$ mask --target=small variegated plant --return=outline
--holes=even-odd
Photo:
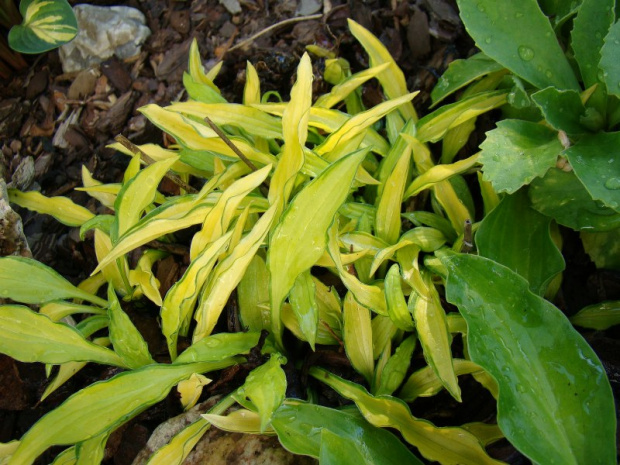
[[[289,102],[263,103],[257,72],[249,62],[242,104],[227,103],[214,83],[219,66],[205,74],[194,42],[184,83],[189,99],[164,108],[148,104],[140,112],[177,141],[173,147],[135,146],[122,139],[115,147],[132,158],[120,184],[101,184],[83,169],[84,191],[110,209],[110,215],[96,215],[64,198],[48,198],[33,192],[9,191],[12,203],[53,217],[92,236],[99,264],[90,277],[76,287],[37,261],[12,257],[0,258],[0,296],[16,303],[0,306],[0,351],[20,361],[45,363],[54,372],[44,398],[89,362],[122,367],[123,373],[80,390],[38,421],[21,439],[0,446],[0,463],[29,464],[51,445],[66,446],[56,463],[100,463],[109,434],[177,388],[185,407],[193,406],[209,380],[204,374],[245,362],[251,350],[262,349],[265,362],[251,371],[244,383],[152,455],[149,464],[181,463],[211,425],[233,431],[276,434],[284,447],[296,454],[313,456],[325,464],[418,464],[424,460],[446,464],[498,464],[485,447],[504,437],[536,463],[612,463],[615,458],[615,415],[610,385],[600,361],[562,312],[542,296],[553,297],[565,263],[550,231],[550,220],[530,208],[526,194],[501,197],[479,174],[480,154],[458,157],[479,115],[507,104],[512,90],[485,79],[474,92],[419,119],[403,74],[380,41],[352,20],[350,30],[369,55],[370,69],[351,75],[344,61],[330,56],[325,65],[333,90],[312,100],[312,61],[307,53],[301,58]],[[461,403],[460,375],[470,374],[498,400],[497,424],[477,423],[440,427],[411,413],[410,404],[444,390]],[[341,346],[364,385],[342,378],[319,366],[310,366],[306,400],[286,398],[287,378],[282,365],[300,366],[299,347]],[[141,298],[160,309],[161,328],[168,345],[169,363],[155,363],[141,334],[123,310],[123,302]],[[179,280],[162,296],[152,268],[167,254],[152,245],[174,243],[180,231],[192,230],[188,267]],[[358,90],[369,79],[378,79],[386,99],[373,108],[365,109]],[[342,409],[317,404],[316,385],[328,386],[354,404]],[[228,300],[235,299],[243,332],[217,332]],[[545,260],[509,260],[490,245],[497,240],[512,258],[524,243]],[[156,189],[165,176],[179,185],[179,195],[165,196]],[[427,365],[414,371],[410,366],[415,353],[422,353]],[[463,348],[455,358],[452,340],[462,336]],[[608,313],[604,324],[612,324],[618,309]],[[129,252],[141,251],[137,264],[130,261]],[[235,402],[243,408],[225,414]],[[190,339],[190,346],[178,344],[181,337]],[[477,245],[479,255],[465,253]],[[330,52],[313,48],[325,58]]]

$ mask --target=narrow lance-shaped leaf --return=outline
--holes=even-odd
[[[369,310],[358,303],[349,291],[344,299],[343,310],[343,319],[344,327],[343,332],[344,346],[348,357],[352,365],[369,383],[372,379],[374,368],[371,319]]]
[[[8,192],[10,202],[38,213],[50,215],[63,224],[69,226],[78,227],[94,217],[94,214],[87,209],[76,204],[66,197],[47,197],[36,191],[22,192],[16,189],[9,189]]]
[[[22,362],[37,362],[51,364],[59,364],[74,361],[92,361],[109,365],[125,367],[125,363],[117,354],[110,350],[92,343],[84,338],[80,332],[69,326],[62,323],[54,323],[48,317],[34,312],[25,306],[11,305],[0,306],[0,352]]]
[[[405,150],[396,164],[392,172],[384,182],[381,196],[378,201],[377,210],[375,218],[375,228],[377,236],[391,245],[396,243],[400,235],[401,225],[401,219],[400,215],[405,188],[408,178],[411,162],[410,151]]]
[[[0,257],[0,297],[9,298],[15,301],[31,304],[38,304],[54,300],[75,298],[86,300],[102,307],[107,307],[107,301],[76,287],[52,269],[35,260],[16,256]]]
[[[398,263],[390,267],[385,279],[385,291],[388,315],[397,327],[406,331],[412,331],[414,328],[413,320],[408,308],[402,291],[400,271]]]
[[[381,372],[380,379],[374,395],[390,395],[402,384],[410,365],[412,356],[416,346],[417,338],[415,334],[411,334],[400,344],[393,355],[389,359]]]
[[[280,308],[299,274],[313,266],[323,253],[327,244],[327,231],[336,213],[346,198],[358,167],[368,151],[362,150],[353,153],[335,162],[300,191],[283,214],[271,238],[267,264],[271,277],[271,303],[273,334],[281,345],[282,326],[280,319]]]
[[[612,463],[616,460],[615,439],[616,421],[612,391],[604,369],[589,345],[576,331],[565,316],[549,302],[529,291],[527,282],[511,270],[486,258],[460,254],[442,259],[449,270],[447,285],[447,299],[458,306],[468,325],[468,345],[471,359],[490,373],[499,383],[498,423],[506,437],[523,453],[537,463],[579,464],[584,463]]]
[[[293,311],[299,323],[300,329],[314,351],[315,346],[316,337],[319,321],[319,313],[318,304],[316,300],[316,289],[309,269],[298,276],[290,292],[289,300]]]
[[[47,414],[31,427],[22,438],[19,446],[11,458],[10,464],[30,464],[44,451],[50,446],[75,444],[96,436],[108,430],[116,428],[164,398],[173,386],[194,373],[202,373],[226,368],[239,362],[238,358],[228,358],[214,363],[206,362],[177,365],[150,365],[138,370],[122,373],[110,379],[96,383],[81,390],[74,394],[58,407]],[[70,425],[64,428],[57,428],[61,425]]]

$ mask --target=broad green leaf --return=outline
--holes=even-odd
[[[285,398],[287,383],[286,376],[281,366],[282,364],[286,363],[286,359],[280,354],[272,354],[269,360],[265,363],[252,371],[247,377],[243,386],[237,390],[237,394],[250,400],[257,409],[260,417],[260,431],[264,432],[277,408],[281,405]]]
[[[304,339],[308,341],[312,349],[315,349],[316,334],[319,322],[319,310],[316,298],[316,287],[309,269],[299,275],[290,291],[289,300],[293,311],[299,323],[299,328],[304,335]]]
[[[62,404],[35,423],[22,438],[19,446],[11,458],[11,462],[17,464],[31,464],[44,450],[53,445],[68,445],[78,443],[120,426],[152,405],[164,399],[173,386],[195,373],[201,373],[225,368],[239,362],[234,358],[229,358],[214,362],[205,362],[180,365],[150,365],[137,370],[122,373],[110,379],[93,384],[75,393]],[[69,425],[58,429],[57,425]]]
[[[578,326],[599,330],[606,330],[612,326],[620,324],[620,301],[607,301],[585,307],[576,314],[570,318],[571,323]]]
[[[0,352],[22,362],[36,362],[52,364],[58,364],[75,361],[92,361],[103,364],[125,367],[125,363],[117,354],[110,350],[90,342],[77,330],[62,323],[54,323],[47,317],[34,312],[25,306],[11,305],[0,306]]]
[[[437,142],[445,135],[447,131],[460,125],[467,121],[502,105],[506,102],[507,91],[503,90],[498,91],[484,92],[465,99],[452,104],[444,105],[420,120],[417,124],[417,133],[416,138],[421,142]]]
[[[414,196],[423,190],[431,187],[437,183],[449,179],[453,176],[463,173],[473,167],[479,160],[479,153],[466,159],[460,160],[451,164],[440,164],[433,167],[415,178],[411,184],[407,188],[403,196],[404,199]]]
[[[398,264],[394,264],[390,268],[385,278],[385,292],[388,315],[399,329],[410,331],[414,329],[414,323],[403,294],[401,283],[400,269]]]
[[[365,458],[360,451],[358,446],[353,440],[339,436],[328,429],[322,428],[320,435],[321,446],[319,454],[319,463],[328,464],[357,465],[365,462]]]
[[[391,395],[402,383],[408,371],[413,353],[415,349],[417,340],[415,334],[411,334],[399,345],[395,352],[388,360],[381,373],[379,384],[374,392],[374,396],[385,395]]]
[[[298,455],[308,455],[319,459],[322,446],[322,431],[326,430],[336,436],[355,444],[366,465],[385,465],[390,464],[399,465],[406,464],[417,465],[422,463],[390,432],[373,426],[366,421],[354,410],[337,410],[317,405],[302,403],[289,402],[282,405],[273,416],[272,425],[278,434],[279,440],[286,449]]]
[[[530,183],[534,178],[543,176],[551,167],[555,166],[558,155],[562,152],[563,148],[557,137],[557,132],[542,125],[520,120],[504,120],[497,123],[497,128],[487,133],[487,137],[480,147],[482,149],[479,160],[483,165],[484,180],[490,181],[496,191],[513,193],[521,187]]]
[[[35,191],[22,192],[16,189],[8,189],[9,198],[10,202],[38,213],[50,215],[63,224],[69,226],[78,227],[87,221],[93,218],[95,215],[85,208],[76,204],[66,197],[47,197]]]
[[[392,172],[386,179],[383,184],[382,193],[378,200],[375,218],[375,229],[377,237],[385,241],[391,245],[396,243],[400,235],[401,227],[401,219],[400,215],[405,187],[408,180],[411,161],[410,151],[405,150],[400,158],[396,163]]]
[[[381,41],[366,29],[351,19],[348,19],[348,25],[350,30],[354,37],[358,40],[369,56],[370,66],[375,67],[387,62],[390,66],[384,71],[378,74],[377,78],[381,84],[386,95],[390,99],[395,99],[408,93],[406,82],[403,72],[398,66],[387,49],[381,42]],[[415,122],[418,118],[412,103],[408,102],[399,107],[399,111],[405,121],[411,119]]]
[[[550,87],[532,94],[531,98],[540,109],[545,119],[549,125],[557,130],[562,130],[569,134],[581,134],[587,131],[581,122],[586,110],[577,91],[573,90],[560,90]]]
[[[355,370],[359,372],[369,383],[372,379],[374,368],[371,319],[369,310],[361,305],[354,299],[353,295],[349,292],[345,297],[343,307],[343,338],[344,346],[347,356]]]
[[[185,332],[190,323],[192,314],[200,293],[208,276],[220,255],[228,246],[232,233],[228,232],[205,248],[191,263],[183,275],[167,292],[160,310],[162,331],[167,340],[169,353],[174,361],[176,357],[178,335],[180,331]]]
[[[113,288],[110,284],[108,288],[108,298],[109,304],[108,313],[110,321],[109,326],[110,338],[115,351],[123,360],[128,367],[134,369],[150,364],[155,363],[148,350],[148,346],[140,333],[134,325],[127,314],[123,311]]]
[[[115,202],[116,221],[111,232],[111,239],[114,242],[133,226],[137,224],[144,210],[154,201],[159,183],[171,167],[179,158],[176,157],[156,162],[142,170],[122,187]]]
[[[38,304],[63,299],[83,299],[102,307],[107,307],[107,301],[76,287],[51,268],[33,259],[14,256],[0,257],[0,298],[9,298],[15,301],[30,304]]]
[[[579,90],[579,84],[556,38],[550,22],[541,11],[536,0],[525,0],[518,2],[507,0],[483,0],[476,2],[465,0],[457,0],[461,18],[468,32],[475,41],[477,46],[488,56],[538,88],[555,87],[561,90],[570,89]]]
[[[366,155],[368,150],[360,150],[338,160],[303,188],[293,199],[283,214],[271,237],[267,263],[271,278],[270,284],[272,321],[272,333],[281,345],[282,328],[280,320],[280,308],[293,285],[298,275],[312,267],[321,256],[327,245],[327,231],[338,209],[346,199],[358,167]]]
[[[590,233],[583,230],[580,234],[583,244],[585,250],[598,269],[608,269],[620,271],[620,229],[615,229],[606,232]]]
[[[532,209],[527,195],[523,190],[505,197],[495,209],[483,219],[476,233],[476,244],[480,255],[503,265],[517,273],[529,282],[529,289],[534,293],[543,297],[551,280],[564,269],[564,260],[561,253],[557,248],[550,235],[550,229],[551,219]]]
[[[172,364],[184,364],[198,362],[214,362],[241,354],[246,354],[259,343],[260,332],[220,333],[208,336],[193,344],[178,356]]]
[[[607,133],[602,132],[591,135],[587,135],[582,138],[565,152],[568,159],[575,173],[594,200],[600,201],[606,206],[620,213],[620,158],[617,154],[617,150],[620,145],[620,132]]]
[[[71,41],[78,32],[76,18],[70,5],[66,0],[21,0],[19,9],[24,21],[20,24],[13,26],[9,32],[8,39],[11,48],[17,52],[33,54],[41,53],[51,50]]]
[[[215,326],[220,315],[232,292],[237,286],[242,278],[251,260],[265,239],[272,226],[276,211],[276,206],[273,206],[265,212],[251,230],[213,271],[195,312],[195,317],[197,324],[193,334],[193,341],[195,342],[210,334]]]
[[[482,53],[479,53],[467,59],[462,59],[451,62],[448,68],[442,75],[433,89],[431,93],[431,98],[434,106],[451,94],[470,83],[490,73],[502,70],[503,66]]]
[[[529,193],[533,208],[548,216],[554,218],[558,223],[576,230],[587,230],[588,232],[609,231],[620,227],[620,214],[613,210],[593,200],[589,193],[572,171],[568,173],[556,168],[552,168],[547,173],[544,178],[535,180],[529,189]]]
[[[389,396],[372,396],[363,387],[339,377],[321,368],[312,367],[309,372],[311,376],[331,387],[344,397],[355,402],[362,414],[372,425],[384,428],[394,428],[398,430],[406,441],[416,447],[424,457],[431,461],[437,461],[444,465],[477,465],[490,464],[499,465],[503,463],[489,457],[476,437],[461,428],[455,427],[447,427],[439,428],[428,421],[419,419],[412,415],[407,405],[399,399]]]
[[[607,87],[607,92],[612,95],[620,98],[620,53],[618,45],[620,41],[620,21],[616,21],[611,27],[604,40],[604,44],[600,51],[601,55],[600,68],[603,72],[603,79]]]
[[[468,345],[471,359],[490,373],[498,381],[500,392],[498,403],[498,424],[510,442],[534,462],[572,464],[593,463],[613,463],[616,457],[615,442],[616,422],[612,392],[604,368],[589,345],[574,329],[566,317],[550,303],[529,291],[527,281],[507,268],[488,259],[471,255],[461,254],[443,259],[449,270],[447,285],[447,300],[458,306],[468,324]]]
[[[263,329],[270,329],[271,323],[269,312],[265,310],[263,305],[269,303],[269,274],[264,259],[259,255],[255,255],[252,259],[246,271],[237,288],[237,295],[239,307],[239,314],[243,327],[251,331],[259,331]]]
[[[457,401],[461,402],[461,394],[454,368],[451,347],[452,338],[448,330],[448,326],[445,312],[441,304],[440,298],[429,273],[422,273],[424,293],[418,296],[413,306],[413,314],[419,341],[423,349],[425,359],[434,370],[448,391]]]

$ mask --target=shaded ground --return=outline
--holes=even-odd
[[[355,71],[367,67],[366,58],[346,29],[346,18],[351,17],[381,38],[406,74],[409,89],[422,91],[414,102],[421,115],[428,109],[430,91],[450,61],[471,54],[474,46],[459,23],[454,0],[355,1],[325,1],[316,20],[295,16],[299,8],[308,10],[308,2],[256,0],[242,0],[242,14],[233,15],[215,0],[178,2],[166,0],[130,0],[125,2],[100,0],[89,4],[134,6],[142,11],[152,32],[139,57],[123,62],[113,59],[103,64],[96,75],[63,74],[56,51],[30,59],[31,68],[0,85],[0,174],[23,190],[37,188],[48,196],[65,195],[94,210],[99,207],[86,194],[72,190],[81,185],[81,167],[84,163],[97,179],[106,183],[120,180],[128,158],[105,147],[120,133],[138,144],[150,142],[166,145],[170,141],[136,110],[151,102],[162,106],[185,97],[180,76],[187,66],[187,53],[191,39],[196,38],[207,69],[221,59],[225,62],[216,83],[229,101],[240,102],[247,59],[258,69],[263,92],[274,90],[287,99],[299,58],[308,44],[318,44],[348,59]],[[88,367],[42,403],[37,403],[45,386],[43,367],[24,365],[0,355],[0,443],[20,437],[39,417],[81,387],[116,374],[112,368]],[[76,282],[88,276],[97,263],[91,241],[80,242],[77,231],[65,227],[47,217],[20,210],[33,256]],[[586,304],[620,297],[618,274],[596,272],[574,236],[569,244],[575,250],[569,254],[563,306],[572,314]],[[447,394],[416,403],[413,413],[441,425],[486,420],[494,416],[494,401],[465,377],[463,392],[464,403],[459,406]],[[129,464],[156,425],[181,410],[173,395],[113,434],[108,446],[108,463]],[[152,353],[164,360],[166,355],[156,318],[157,310],[137,305],[126,309],[148,341]],[[618,333],[592,334],[593,345],[608,368],[616,391],[620,381]],[[164,292],[178,277],[188,263],[183,251],[159,264],[157,274]],[[528,463],[505,442],[494,447],[492,454],[511,463]],[[316,95],[328,88],[321,79],[323,60],[313,57]],[[364,97],[369,106],[383,98],[375,84],[365,86]],[[225,384],[239,381],[225,375],[220,383],[214,383],[208,394],[232,389]],[[492,123],[482,121],[480,131],[470,142],[473,148]],[[319,354],[328,365],[337,367],[340,359],[333,354]]]

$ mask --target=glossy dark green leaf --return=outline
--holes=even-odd
[[[321,431],[321,446],[319,454],[319,463],[327,465],[358,465],[366,462],[364,458],[355,442],[347,438],[344,438],[330,431],[329,429],[323,428]]]
[[[308,455],[316,458],[320,456],[322,445],[322,430],[326,430],[345,441],[352,441],[357,447],[360,456],[364,460],[359,464],[374,465],[392,464],[397,465],[409,464],[417,465],[422,463],[391,433],[383,429],[370,425],[356,410],[337,410],[317,405],[301,403],[297,404],[289,403],[281,406],[273,416],[272,425],[284,447],[295,454]]]
[[[433,102],[433,106],[457,90],[479,78],[490,73],[503,69],[502,65],[482,53],[479,53],[467,59],[453,61],[445,72],[440,78],[431,93],[431,97]]]
[[[616,422],[613,397],[605,371],[592,349],[573,327],[561,311],[542,298],[531,293],[525,280],[504,266],[482,257],[464,254],[443,259],[449,270],[446,293],[448,301],[458,306],[468,325],[468,345],[471,359],[493,375],[499,385],[498,424],[511,443],[536,463],[581,464],[610,464],[615,462],[615,432]]]
[[[566,155],[576,175],[588,191],[594,200],[600,201],[606,206],[620,213],[620,156],[618,156],[618,147],[620,147],[620,132],[607,133],[602,132],[585,136],[566,151]]]
[[[540,109],[545,119],[553,128],[564,131],[568,134],[581,134],[587,131],[581,124],[580,119],[585,114],[585,108],[581,101],[579,93],[574,90],[560,90],[550,87],[532,94],[531,98]]]
[[[487,133],[487,139],[479,146],[482,150],[479,160],[483,165],[484,180],[490,181],[496,191],[512,193],[536,178],[544,175],[550,167],[555,166],[557,158],[563,148],[557,137],[557,132],[542,125],[520,120],[504,120],[497,123],[497,128]]]
[[[603,72],[603,79],[607,86],[607,92],[620,98],[620,48],[618,45],[620,42],[620,21],[612,25],[607,35],[604,40],[604,44],[601,50],[601,56],[600,67]]]
[[[0,257],[0,298],[8,298],[21,303],[38,304],[55,300],[76,298],[83,299],[103,307],[107,307],[107,301],[82,290],[76,287],[51,268],[33,259],[14,256]]]
[[[539,295],[544,295],[548,285],[553,277],[564,269],[564,261],[562,255],[553,242],[550,235],[550,224],[552,220],[531,208],[529,200],[525,191],[519,191],[513,195],[505,196],[497,207],[483,219],[480,225],[475,238],[477,247],[480,255],[502,264],[520,275],[527,280],[531,291]]]
[[[485,54],[535,86],[541,89],[551,86],[561,89],[579,89],[579,84],[559,44],[549,21],[542,12],[536,0],[522,0],[518,2],[510,0],[457,0],[461,18],[467,30],[478,46]]]
[[[620,227],[620,214],[593,200],[586,189],[572,171],[568,173],[556,168],[552,168],[547,173],[544,178],[535,180],[529,189],[529,193],[533,208],[548,216],[554,218],[558,223],[576,230],[599,231],[608,231]]]

